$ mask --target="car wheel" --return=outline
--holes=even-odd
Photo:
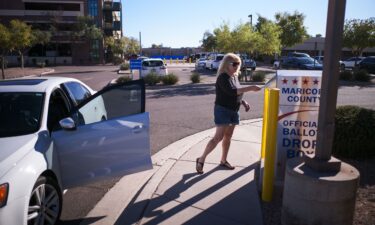
[[[56,224],[60,216],[62,208],[62,195],[60,189],[57,184],[52,178],[42,176],[38,178],[38,179],[33,188],[29,202],[27,218],[28,222],[28,225],[35,224],[52,224],[50,225]]]

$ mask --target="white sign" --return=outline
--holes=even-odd
[[[313,156],[315,152],[318,121],[318,117],[321,89],[321,79],[322,71],[311,71],[305,70],[301,71],[291,70],[279,70],[277,73],[277,86],[280,90],[280,97],[279,101],[277,153],[276,176],[279,179],[283,180],[285,170],[286,160],[290,158],[305,156]]]

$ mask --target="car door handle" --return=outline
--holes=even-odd
[[[143,127],[142,125],[135,125],[132,129],[133,133],[140,133],[142,131]]]

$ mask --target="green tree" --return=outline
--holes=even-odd
[[[215,50],[217,47],[217,39],[214,34],[213,34],[208,31],[206,31],[203,36],[202,42],[202,46],[205,51],[215,51]]]
[[[290,14],[286,12],[282,13],[278,13],[275,15],[276,23],[276,24],[280,26],[281,30],[281,36],[280,34],[281,43],[282,47],[289,47],[294,45],[298,43],[302,43],[309,35],[307,33],[306,28],[304,24],[305,15],[296,11],[295,10],[294,14]]]
[[[72,37],[74,41],[89,41],[101,39],[103,38],[103,34],[101,29],[100,29],[95,25],[95,21],[90,17],[86,16],[81,16],[77,17],[77,22],[74,26],[74,30],[72,33]]]
[[[35,38],[32,31],[31,26],[30,26],[23,22],[19,20],[11,20],[10,24],[11,36],[11,48],[19,54],[21,58],[21,67],[23,70],[24,66],[24,51],[25,51],[35,43]]]
[[[5,71],[4,73],[5,65],[5,56],[12,50],[11,47],[11,34],[8,28],[5,26],[1,24],[0,25],[0,49],[1,65],[2,75],[2,79],[5,79]]]
[[[249,23],[244,23],[246,24],[240,24],[235,27],[231,32],[232,40],[232,47],[228,50],[231,52],[245,53],[249,53],[253,54],[257,50],[256,45],[258,38],[259,38],[257,33],[252,29],[251,28]]]
[[[353,54],[357,56],[361,56],[364,49],[368,47],[375,47],[375,18],[373,17],[371,18],[362,20],[356,19],[346,20],[344,25],[343,38],[343,46],[351,49]]]
[[[216,37],[217,41],[217,50],[221,51],[222,52],[232,52],[233,50],[234,40],[229,26],[228,23],[224,23],[218,28],[214,29],[214,33]]]
[[[162,43],[160,44],[153,44],[152,43],[151,48],[163,48],[163,44]]]
[[[136,54],[138,53],[140,48],[139,41],[136,39],[132,37],[124,37],[126,41],[124,50],[125,54],[129,55]],[[162,47],[162,44],[161,45]]]
[[[261,29],[262,25],[263,25],[269,22],[273,22],[272,21],[264,17],[259,14],[256,15],[258,16],[257,23],[255,25],[255,30],[258,31]]]
[[[256,48],[260,54],[268,55],[272,55],[276,53],[280,53],[281,42],[280,38],[279,38],[282,32],[279,26],[274,23],[271,21],[267,20],[263,20],[259,26],[258,28],[257,26],[257,31],[258,37],[256,43]]]

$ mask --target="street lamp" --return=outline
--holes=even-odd
[[[252,14],[248,15],[248,16],[250,19],[250,24],[252,28]]]

